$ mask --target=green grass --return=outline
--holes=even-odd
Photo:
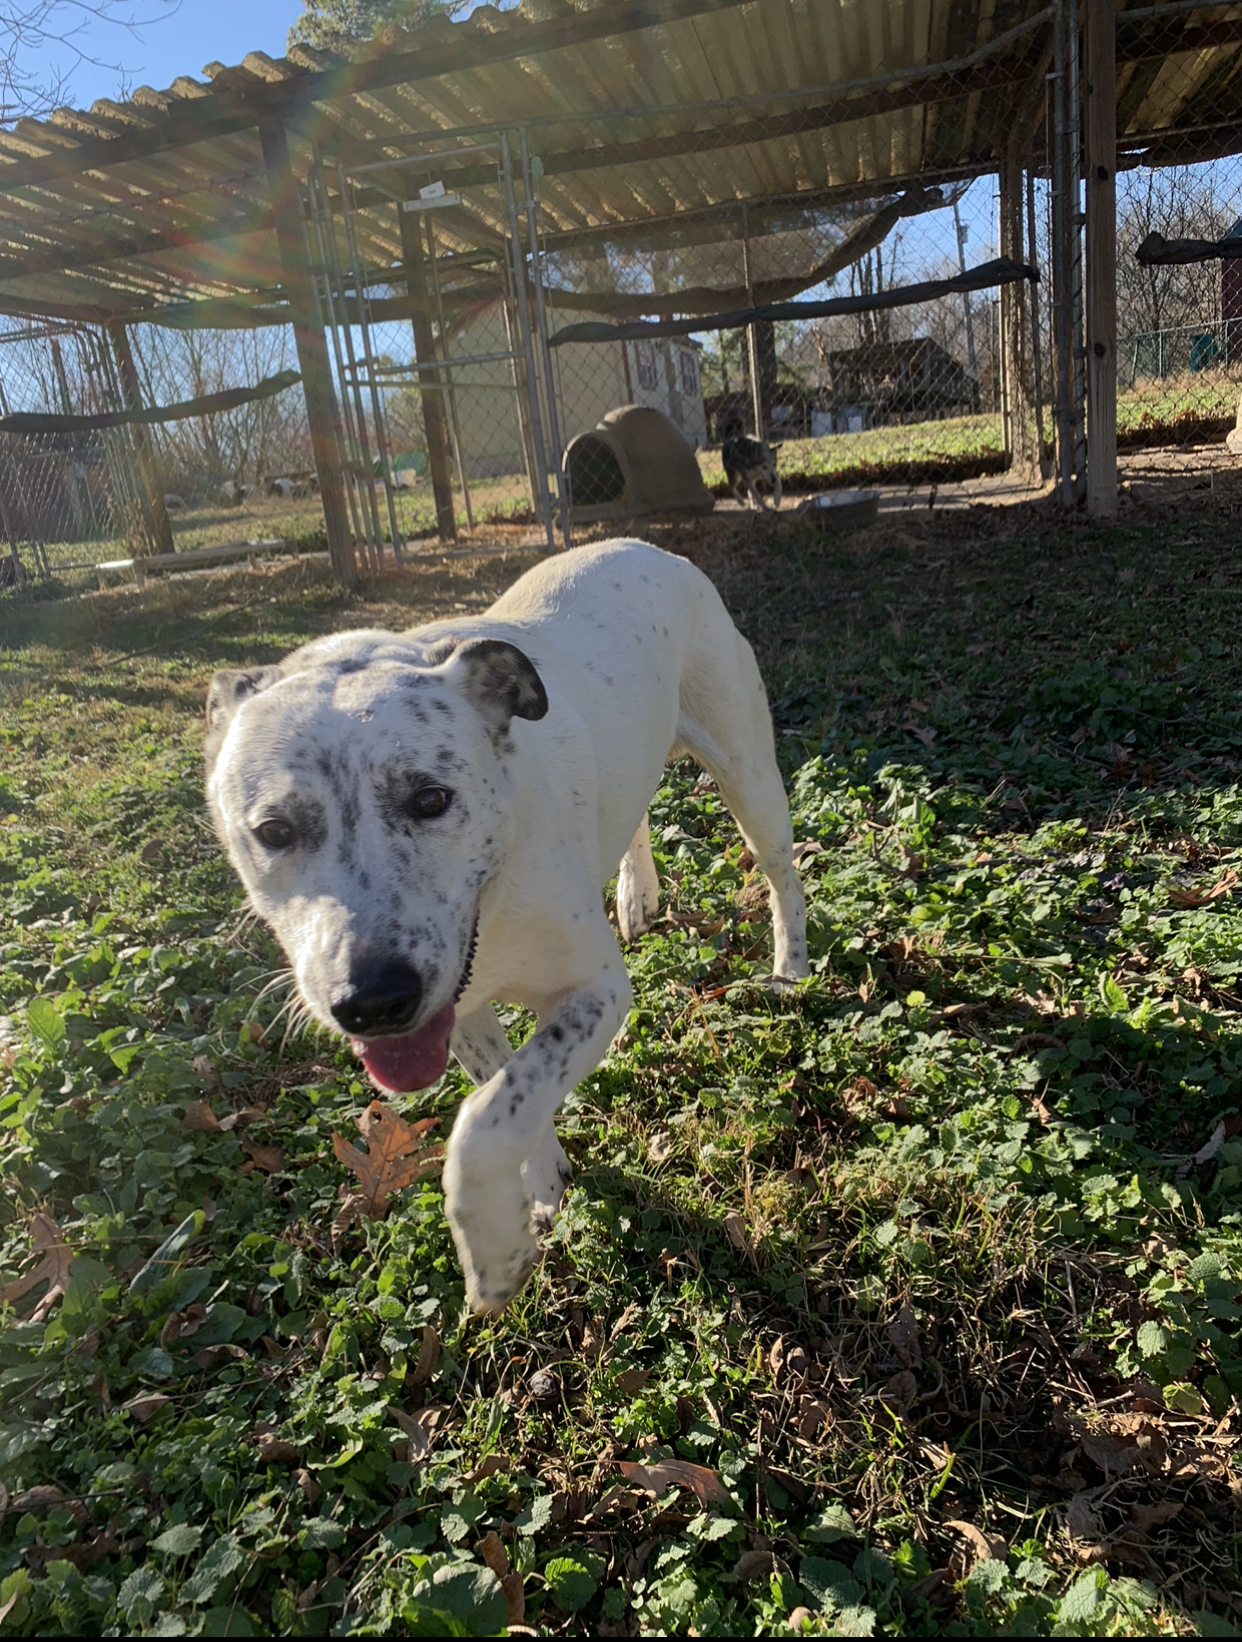
[[[664,912],[630,954],[635,1010],[605,1065],[566,1101],[561,1129],[578,1178],[531,1287],[501,1320],[469,1320],[435,1181],[405,1191],[391,1218],[331,1238],[345,1173],[331,1151],[368,1099],[351,1057],[326,1036],[284,1038],[273,943],[250,924],[202,813],[198,716],[212,668],[268,660],[313,633],[483,608],[519,561],[388,578],[343,601],[308,565],[61,600],[8,594],[0,607],[3,1094],[2,1282],[29,1268],[34,1215],[55,1220],[74,1255],[69,1290],[36,1321],[40,1284],[0,1316],[0,1608],[8,1634],[500,1634],[508,1608],[483,1550],[503,1546],[540,1634],[1232,1635],[1242,1598],[1232,1458],[1242,1381],[1242,1134],[1194,1161],[1237,1102],[1242,1065],[1242,836],[1238,525],[1187,515],[1176,532],[1093,532],[975,511],[835,539],[683,528],[661,537],[705,564],[753,642],[769,681],[809,897],[814,977],[789,997],[756,986],[769,961],[764,897],[714,789],[687,767],[672,769],[652,808]],[[643,1495],[617,1467],[673,1457],[714,1473],[713,1498]],[[457,1072],[397,1106],[448,1123],[466,1085]],[[251,1117],[226,1133],[185,1126],[201,1101]],[[428,1457],[410,1459],[408,1425],[438,1407]]]
[[[779,464],[783,476],[790,475],[796,488],[812,488],[820,482],[859,483],[869,476],[878,482],[900,482],[909,474],[934,480],[938,471],[946,478],[961,469],[960,477],[1003,465],[1003,441],[999,415],[989,414],[872,429],[864,432],[785,441],[780,445]],[[724,475],[718,448],[701,452],[699,459],[708,486],[724,487]]]

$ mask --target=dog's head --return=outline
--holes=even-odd
[[[346,1033],[376,1081],[390,1089],[424,1088],[445,1070],[455,1001],[467,985],[482,891],[504,856],[509,830],[513,718],[541,719],[548,709],[544,687],[532,662],[512,644],[485,638],[421,643],[382,633],[358,633],[317,642],[280,666],[216,673],[207,703],[207,791],[217,830],[258,914],[272,927],[290,960],[300,991],[317,1019]]]

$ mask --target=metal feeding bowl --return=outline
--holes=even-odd
[[[799,517],[824,530],[852,530],[872,524],[877,518],[880,492],[868,490],[845,490],[826,493],[807,499],[796,510]]]

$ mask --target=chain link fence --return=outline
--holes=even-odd
[[[952,278],[971,266],[996,257],[995,180],[981,180],[809,210],[742,210],[687,229],[656,249],[604,242],[548,254],[544,273],[553,335],[595,329],[599,340],[561,340],[553,347],[560,425],[566,441],[575,522],[623,514],[634,499],[600,425],[607,413],[627,404],[657,409],[672,421],[696,454],[704,482],[719,499],[729,493],[720,447],[739,434],[758,434],[776,448],[784,491],[795,495],[864,483],[921,484],[968,478],[1004,467],[998,305],[994,291],[950,295],[919,304],[824,318],[710,328],[710,316],[764,304],[879,295],[924,281]],[[701,315],[706,328],[674,336],[610,336],[625,322]]]

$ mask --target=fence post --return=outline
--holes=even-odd
[[[293,332],[303,384],[333,574],[339,585],[350,589],[357,581],[357,567],[345,493],[337,425],[336,395],[326,337],[318,312],[310,272],[298,191],[290,167],[286,132],[282,122],[268,118],[259,123],[259,131],[279,247],[283,279],[292,313]]]
[[[145,501],[143,511],[150,541],[149,551],[153,553],[174,553],[175,545],[163,493],[158,483],[150,432],[144,424],[136,423],[132,428],[138,481]],[[134,411],[142,409],[140,384],[125,323],[112,322],[107,327],[117,368],[121,390],[126,408]]]
[[[1088,379],[1088,444],[1087,505],[1089,516],[1097,522],[1111,522],[1117,515],[1116,343],[1117,339],[1116,268],[1116,113],[1115,14],[1113,0],[1086,0],[1085,16],[1086,328]]]
[[[408,212],[399,201],[397,206],[405,279],[408,293],[412,300],[412,322],[429,468],[440,540],[456,539],[456,527],[447,442],[444,399],[439,371],[430,362],[437,356],[430,318],[430,296],[426,270],[426,257],[422,241],[422,220],[418,212]],[[526,301],[526,293],[518,289],[515,301]]]
[[[1001,287],[1000,308],[1006,444],[1011,456],[1011,471],[1029,483],[1039,480],[1039,452],[1027,320],[1027,306],[1023,284],[1015,283]],[[1024,261],[1024,174],[1020,147],[1022,132],[1015,130],[1002,153],[999,182],[999,221],[1000,255],[1019,262]]]

